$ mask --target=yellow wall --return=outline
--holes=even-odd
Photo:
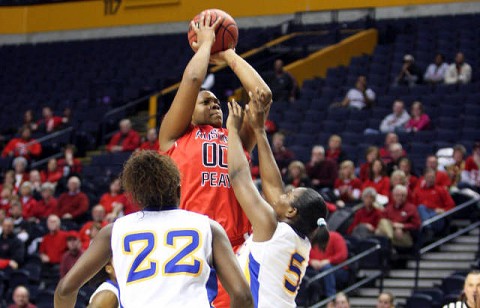
[[[316,77],[325,77],[328,68],[349,64],[352,57],[364,54],[372,54],[377,43],[378,39],[378,32],[374,29],[370,29],[356,34],[341,41],[340,43],[327,47],[316,52],[303,59],[294,62],[286,66],[284,69],[292,74],[300,85],[302,84],[304,80]]]
[[[187,21],[205,8],[219,8],[225,10],[235,17],[285,14],[303,11],[312,11],[338,9],[392,6],[460,2],[452,0],[339,0],[334,1],[304,0],[235,0],[228,1],[210,0],[123,0],[116,14],[105,14],[105,2],[101,0],[93,0],[91,1],[79,1],[64,3],[18,7],[0,7],[0,34],[17,34],[64,30],[86,29],[127,25],[136,25],[169,22]]]

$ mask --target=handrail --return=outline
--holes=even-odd
[[[62,152],[59,152],[57,153],[45,158],[38,161],[33,162],[31,165],[31,169],[36,169],[36,168],[45,164],[48,163],[49,160],[55,158],[55,159],[60,157],[64,155],[63,154]]]
[[[370,248],[365,250],[351,258],[333,267],[314,276],[308,280],[305,286],[308,289],[312,283],[323,278],[328,275],[342,268],[358,261],[368,256],[381,249],[381,244],[377,244]],[[361,281],[349,287],[343,291],[347,293],[354,290],[359,287],[379,277],[383,278],[383,271],[381,270],[379,274],[374,274],[375,278],[368,277]],[[325,304],[336,296],[332,296],[310,307],[319,307]],[[380,285],[383,286],[383,283]],[[363,282],[360,284],[358,283]]]
[[[36,143],[40,143],[40,144],[45,141],[52,139],[70,132],[73,130],[73,127],[69,126],[71,127],[68,127],[59,131],[54,132],[49,134],[33,140],[27,143],[26,146],[28,146],[32,145]]]
[[[423,222],[419,231],[419,237],[418,242],[415,249],[415,260],[416,264],[415,269],[415,277],[414,290],[418,290],[418,283],[420,267],[420,260],[422,255],[441,245],[450,241],[465,233],[466,233],[476,228],[480,227],[480,221],[461,229],[454,233],[440,239],[424,247],[422,247],[424,243],[424,239],[422,236],[425,229],[434,223],[450,216],[469,207],[476,206],[479,201],[480,203],[480,198],[474,198],[461,204],[452,209],[441,214],[435,216]],[[480,241],[479,244],[480,247]]]

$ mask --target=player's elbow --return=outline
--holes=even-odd
[[[62,278],[58,284],[58,285],[55,291],[55,296],[59,298],[64,298],[70,295],[75,291],[75,287],[64,278]]]
[[[189,83],[195,85],[201,86],[202,82],[203,84],[204,77],[199,74],[198,70],[194,69],[187,69],[184,74],[184,75],[183,79]]]
[[[265,102],[263,103],[268,104],[272,101],[272,97],[273,97],[271,89],[267,86],[263,89],[263,90],[265,97]]]

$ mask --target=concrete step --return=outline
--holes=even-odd
[[[467,261],[471,261],[475,259],[475,253],[471,252],[460,252],[454,255],[452,253],[442,252],[444,253],[441,252],[437,253],[429,253],[425,254],[422,258],[424,260],[436,260],[440,261],[444,260],[448,260]]]
[[[452,243],[465,244],[469,244],[478,245],[479,241],[479,239],[477,235],[470,235],[466,236],[463,236],[459,237],[453,241],[452,242]]]
[[[448,276],[454,272],[454,270],[449,270],[429,269],[425,269],[421,268],[419,272],[419,276],[423,279],[442,279]],[[389,278],[407,278],[414,279],[415,275],[415,270],[411,269],[406,269],[408,270],[391,270],[390,273]]]
[[[470,265],[470,262],[462,260],[460,261],[447,261],[427,260],[424,260],[420,261],[420,268],[423,269],[435,269],[439,270],[443,269],[447,270],[452,269],[468,269]],[[416,265],[415,261],[408,261],[408,268],[413,269],[414,269]]]
[[[469,244],[462,244],[451,243],[441,246],[440,250],[446,252],[456,252],[454,253],[463,252],[477,252],[478,247],[477,245]]]
[[[395,295],[397,297],[401,297],[405,298],[409,297],[412,293],[412,289],[410,288],[384,288],[384,291],[388,291]],[[358,296],[363,297],[377,297],[379,293],[379,289],[377,288],[363,288],[359,290],[358,295]]]
[[[384,288],[413,288],[414,286],[414,280],[410,278],[405,279],[395,278],[388,278],[383,281]],[[419,287],[425,288],[429,288],[434,286],[434,284],[441,282],[441,279],[424,279],[420,278],[418,283]],[[376,286],[380,287],[380,283],[377,279]]]

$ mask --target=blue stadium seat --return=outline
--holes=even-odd
[[[335,121],[328,120],[323,123],[323,131],[332,134],[339,134],[342,132],[343,132],[344,127],[344,123]]]
[[[327,114],[325,111],[321,111],[309,109],[305,111],[304,120],[304,121],[309,122],[314,122],[319,123],[324,120],[326,119]]]
[[[458,141],[459,131],[457,131],[438,129],[440,130],[437,130],[436,140],[440,142],[448,142],[452,143]]]
[[[462,290],[464,285],[465,277],[460,275],[453,275],[451,276],[446,278],[442,280],[441,289],[445,294],[456,293]]]
[[[457,130],[461,127],[461,123],[459,119],[449,118],[443,118],[441,117],[436,120],[435,127],[438,129],[444,129]]]
[[[480,140],[480,130],[478,129],[463,129],[461,136],[462,139],[464,140],[468,140],[475,141]]]
[[[367,124],[366,121],[362,121],[349,120],[346,124],[345,131],[350,132],[357,134],[362,134],[365,129],[367,128]]]
[[[408,152],[409,154],[414,155],[412,154],[419,155],[425,157],[430,154],[433,154],[435,151],[435,147],[433,146],[435,145],[422,143],[412,142],[410,145]]]
[[[406,308],[420,308],[418,307],[427,308],[433,308],[433,300],[431,296],[424,294],[413,294],[409,299],[408,297],[406,304]]]

